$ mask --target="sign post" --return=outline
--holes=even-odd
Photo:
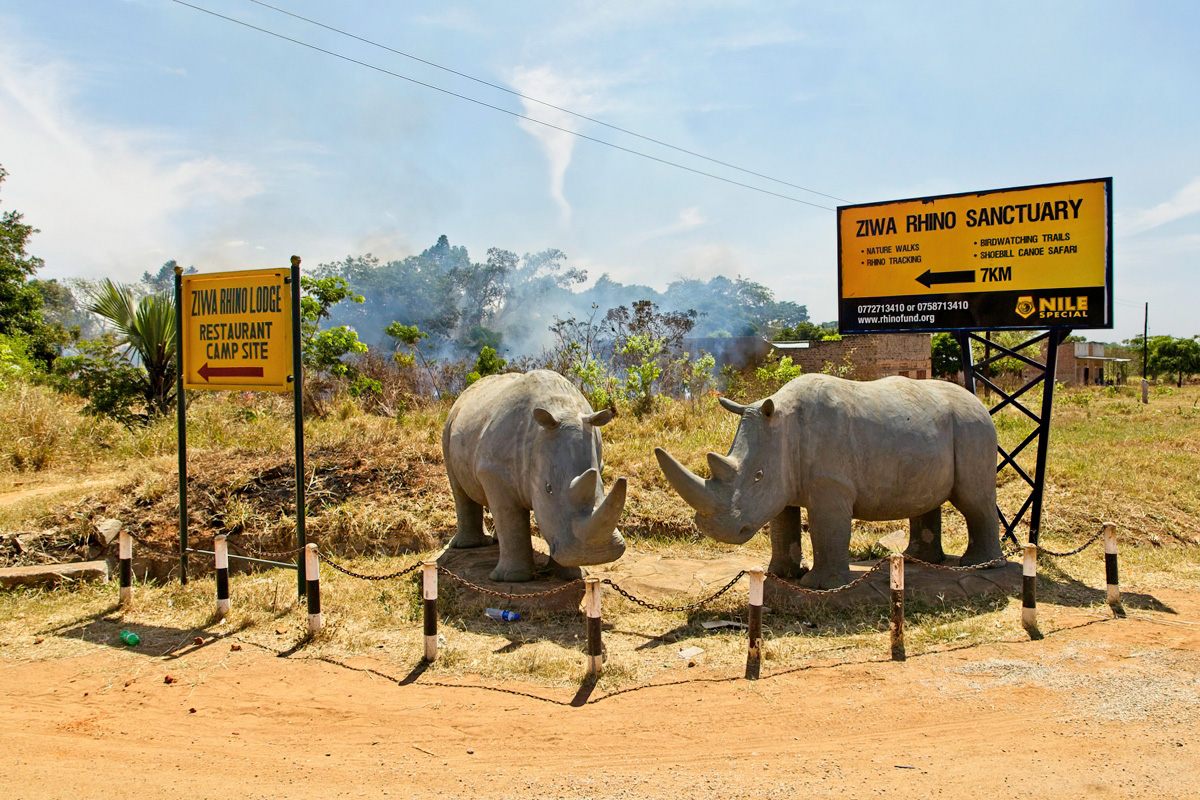
[[[991,415],[1010,404],[1033,420],[1037,428],[1009,453],[1001,447],[998,471],[1010,465],[1032,490],[1012,519],[996,508],[1006,535],[1016,543],[1015,528],[1028,511],[1030,515],[1030,542],[1036,544],[1039,537],[1057,349],[1073,328],[1112,328],[1112,178],[838,207],[839,299],[840,333],[953,332],[960,346],[966,388],[974,394],[977,381],[1001,397]],[[1005,391],[980,371],[1007,356],[1039,371],[1035,377],[1014,392]],[[1045,330],[1012,349],[978,335],[978,331]],[[1038,443],[1033,477],[1015,461],[1018,455],[1036,439]],[[1021,395],[1043,383],[1040,414],[1020,402]],[[1020,352],[1045,343],[1044,363]],[[973,362],[972,341],[984,344],[984,359]]]
[[[299,593],[303,598],[306,588],[303,549],[305,545],[303,433],[300,348],[294,344],[300,336],[299,257],[293,255],[290,269],[269,269],[183,275],[182,269],[176,266],[176,348],[178,415],[181,583],[187,583],[188,540],[185,390],[294,391],[295,403],[297,530]]]

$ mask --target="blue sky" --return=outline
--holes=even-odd
[[[1111,341],[1141,333],[1143,302],[1150,302],[1152,334],[1198,335],[1200,194],[1200,4],[1087,2],[989,3],[557,2],[481,3],[272,0],[274,4],[366,38],[651,137],[839,198],[835,200],[746,175],[585,122],[302,22],[246,0],[188,0],[201,6],[515,112],[828,208],[793,202],[706,178],[560,133],[236,25],[166,0],[0,0],[0,161],[10,173],[0,200],[40,229],[31,249],[47,261],[43,277],[110,276],[129,281],[173,258],[206,271],[284,264],[296,252],[307,266],[369,252],[387,260],[423,250],[444,234],[482,261],[489,246],[529,253],[556,246],[591,276],[662,287],[677,277],[741,276],[770,286],[778,298],[806,304],[817,321],[836,319],[836,205],[1109,176],[1114,177],[1116,327],[1090,336]]]

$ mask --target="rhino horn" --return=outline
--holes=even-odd
[[[721,406],[727,410],[740,416],[743,414],[747,407],[722,396],[718,398],[718,401]]]
[[[626,501],[626,480],[623,476],[615,481],[611,490],[598,506],[575,529],[576,538],[582,543],[604,543],[612,537]],[[598,481],[598,474],[593,468],[575,480],[583,479],[590,473],[595,474]]]
[[[704,481],[682,465],[662,448],[655,448],[655,455],[662,471],[670,484],[690,506],[702,513],[715,513],[718,507],[717,500],[709,490]]]
[[[568,494],[571,504],[575,506],[586,506],[591,507],[595,500],[597,487],[599,480],[599,471],[592,467],[572,480],[569,485]]]
[[[739,464],[731,458],[722,456],[714,452],[709,452],[706,457],[709,468],[714,479],[723,483],[731,483],[735,480]]]

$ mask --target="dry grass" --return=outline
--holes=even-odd
[[[298,657],[369,657],[401,677],[420,661],[419,593],[413,581],[363,582],[326,570],[324,589],[325,631],[305,643],[303,608],[295,603],[295,574],[273,570],[235,578],[234,613],[221,625],[212,618],[213,583],[203,576],[186,585],[138,585],[133,608],[117,610],[113,586],[81,586],[0,593],[0,658],[15,659],[58,657],[113,643],[122,626],[140,630],[151,653],[187,645],[195,635],[226,635],[279,652],[300,645]],[[1055,408],[1042,542],[1066,550],[1093,534],[1103,520],[1114,519],[1122,535],[1122,572],[1132,608],[1162,614],[1150,598],[1156,588],[1200,589],[1196,512],[1200,505],[1200,388],[1157,394],[1148,408],[1126,393],[1089,389],[1062,393]],[[415,409],[400,418],[373,417],[348,404],[306,423],[310,536],[365,574],[390,572],[441,547],[453,533],[454,514],[441,462],[440,435],[447,405]],[[173,420],[137,432],[100,424],[39,389],[26,387],[0,398],[0,492],[41,487],[51,490],[0,506],[0,531],[64,527],[85,540],[95,517],[118,516],[142,535],[173,543],[176,515]],[[218,530],[253,535],[265,549],[289,547],[295,526],[290,406],[282,396],[198,395],[189,412],[190,482],[193,541],[203,548]],[[668,405],[642,422],[625,413],[605,428],[605,484],[627,475],[630,496],[621,526],[634,549],[649,553],[714,558],[733,551],[769,557],[765,535],[738,549],[701,539],[692,525],[692,513],[662,479],[651,450],[662,445],[691,469],[706,475],[705,451],[727,452],[738,420],[708,398]],[[735,590],[707,608],[689,614],[647,611],[609,592],[605,600],[607,663],[602,689],[702,674],[739,674],[745,663],[744,633],[725,628],[707,632],[699,623],[713,619],[744,620],[744,590]],[[577,684],[582,675],[583,620],[578,612],[539,612],[518,623],[498,623],[483,616],[479,606],[444,590],[442,655],[429,674],[565,686]],[[789,668],[814,658],[867,659],[887,654],[886,608],[817,609],[806,615],[768,614],[764,672]],[[1022,636],[1014,603],[1004,598],[976,602],[910,604],[907,646],[910,653]],[[1044,564],[1041,597],[1047,622],[1072,609],[1103,611],[1103,563],[1098,546],[1077,557]],[[854,558],[882,557],[877,540],[905,523],[856,523],[851,546]],[[1007,409],[996,417],[1002,443],[1011,448],[1031,429],[1028,420]],[[1001,505],[1011,512],[1024,500],[1024,485],[1008,470],[998,478]],[[15,467],[12,435],[28,440],[26,453],[42,452],[43,471]],[[965,526],[959,514],[947,508],[944,527],[952,553],[965,545]],[[677,654],[690,646],[704,649],[692,669]]]

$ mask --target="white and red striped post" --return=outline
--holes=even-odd
[[[438,614],[437,609],[438,589],[437,562],[433,560],[426,560],[422,566],[422,582],[424,606],[424,660],[431,663],[436,659],[438,650],[437,631]]]
[[[1038,635],[1036,603],[1037,563],[1037,546],[1031,543],[1026,545],[1024,549],[1023,572],[1022,611],[1022,624],[1032,637]]]
[[[594,679],[601,675],[603,660],[603,648],[601,636],[602,627],[601,616],[601,595],[600,580],[596,578],[585,578],[585,611],[587,622],[587,677]]]
[[[322,626],[320,597],[319,562],[316,543],[309,543],[305,547],[306,591],[308,614],[308,628],[310,635],[318,632]]]
[[[132,537],[126,530],[120,530],[118,539],[120,587],[119,592],[119,604],[124,605],[130,603],[132,599]]]
[[[892,554],[889,558],[890,573],[891,657],[893,661],[906,661],[906,655],[904,639],[904,556],[900,554]]]
[[[765,569],[761,567],[754,567],[747,570],[749,581],[748,636],[748,652],[745,678],[750,679],[759,679],[760,673],[763,641],[762,632],[762,618],[764,598],[764,587]]]
[[[217,615],[223,618],[228,615],[231,607],[229,585],[229,564],[227,539],[225,533],[214,536],[214,559],[216,575]]]
[[[1120,594],[1117,553],[1117,544],[1116,525],[1110,521],[1103,523],[1107,592],[1107,601],[1116,615],[1124,615]]]

